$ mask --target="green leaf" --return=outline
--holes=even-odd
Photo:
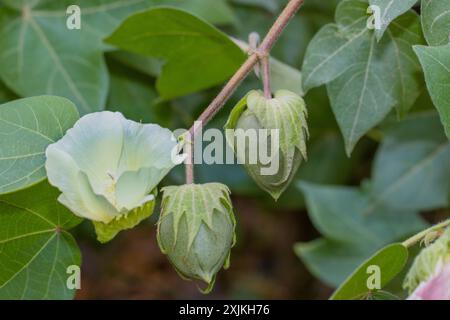
[[[416,13],[411,11],[404,14],[391,23],[386,36],[391,42],[385,50],[384,54],[386,58],[384,59],[386,71],[385,72],[391,87],[391,94],[396,100],[395,108],[397,109],[397,114],[401,117],[406,115],[420,95],[424,85],[424,81],[421,70],[420,64],[412,48],[412,44],[420,44],[425,42],[421,29],[420,21]],[[395,70],[395,72],[390,71]]]
[[[426,40],[432,46],[438,46],[445,45],[449,43],[449,38],[450,34],[449,30],[450,20],[450,0],[422,0],[421,7],[421,13],[422,25]]]
[[[65,31],[57,37],[67,41],[66,35],[72,40],[81,37],[87,38],[91,46],[97,48],[112,49],[103,43],[103,39],[117,27],[123,19],[135,12],[146,9],[155,4],[157,4],[157,0],[60,0],[56,1],[40,0],[25,0],[22,4],[14,0],[10,2],[4,2],[8,6],[20,12],[16,13],[20,15],[26,6],[29,8],[31,17],[36,19],[38,23],[62,26],[59,31]],[[81,13],[81,29],[71,31],[66,28],[66,22],[69,16],[66,9],[72,5],[76,5],[80,7]],[[167,2],[168,0],[160,0]]]
[[[450,143],[441,130],[438,117],[432,113],[413,115],[400,123],[395,123],[388,131],[376,155],[373,170],[373,178],[371,192],[375,204],[381,202],[393,208],[412,210],[429,210],[448,206],[448,196],[450,192]]]
[[[236,17],[235,17],[232,9],[226,0],[216,0],[212,1],[196,0],[154,0],[156,4],[174,6],[181,9],[189,12],[197,16],[201,17],[207,21],[212,24],[219,25],[236,24]]]
[[[153,77],[158,77],[161,73],[164,62],[156,58],[148,57],[133,53],[125,51],[118,50],[113,52],[108,53],[108,56],[117,61],[128,67]]]
[[[107,106],[107,110],[121,112],[126,118],[137,122],[150,123],[157,123],[161,125],[166,124],[167,120],[171,115],[170,111],[165,105],[156,105],[157,95],[149,81],[148,77],[132,72],[131,69],[114,66],[110,70],[111,74],[110,89]]]
[[[408,259],[408,251],[406,247],[399,243],[395,243],[387,246],[376,253],[355,270],[333,294],[330,300],[351,300],[361,298],[379,290],[384,287],[396,276],[402,271]],[[370,272],[369,267],[374,265],[378,268],[380,279],[380,288],[371,291],[368,287],[369,277],[375,274]]]
[[[311,273],[330,287],[337,287],[348,277],[351,272],[376,250],[375,248],[371,253],[365,247],[361,248],[356,244],[349,244],[332,241],[324,238],[322,238],[306,243],[296,243],[293,250],[306,266]]]
[[[360,60],[361,47],[365,46],[370,39],[370,30],[366,28],[366,22],[367,18],[365,11],[368,4],[360,1],[350,1],[346,0],[339,5],[336,11],[336,20],[337,24],[328,24],[318,31],[310,43],[307,50],[302,69],[304,80],[304,88],[306,92],[313,88],[330,82],[335,79],[351,67],[355,62]],[[353,7],[353,11],[346,8]]]
[[[418,56],[424,72],[427,87],[434,104],[438,110],[447,136],[450,138],[450,92],[449,88],[450,84],[450,44],[438,47],[414,46],[414,50]]]
[[[83,31],[65,29],[66,14],[64,6],[64,15],[60,15],[52,11],[44,11],[44,7],[39,6],[36,10],[28,8],[21,11],[16,11],[5,8],[0,9],[5,16],[0,25],[2,32],[0,39],[0,76],[7,85],[16,93],[21,96],[31,96],[45,94],[52,94],[66,97],[75,102],[81,114],[103,109],[105,102],[108,83],[108,77],[100,46],[93,43],[94,38],[86,25]],[[62,26],[55,29],[55,25]],[[38,60],[40,65],[35,65]]]
[[[181,96],[219,84],[231,76],[245,59],[245,54],[223,33],[202,20],[188,13],[173,8],[157,8],[148,11],[136,14],[126,20],[106,41],[122,49],[148,56],[160,58],[166,61],[156,85],[158,91],[163,99],[170,99]]]
[[[48,145],[53,143],[60,139],[65,133],[78,119],[78,114],[74,105],[66,99],[58,97],[46,96],[27,98],[0,105],[0,194],[19,190],[42,181],[46,176],[44,165],[45,159],[45,151]]]
[[[421,43],[423,39],[421,33],[419,19],[415,13],[410,12],[402,16],[393,22],[387,31],[389,35],[377,43],[375,34],[366,27],[366,16],[365,11],[368,5],[364,1],[346,0],[341,2],[336,11],[336,24],[331,24],[324,27],[313,40],[308,49],[303,68],[305,90],[326,83],[332,107],[345,141],[348,156],[361,137],[385,118],[392,108],[396,107],[400,115],[404,114],[413,104],[419,95],[422,82],[419,74],[420,66],[411,48],[413,44]]]
[[[360,59],[354,61],[354,65],[338,78],[327,85],[328,92],[332,107],[345,140],[347,153],[349,155],[360,138],[367,132],[384,119],[395,105],[402,115],[409,109],[420,94],[420,77],[418,77],[419,65],[412,52],[411,45],[421,42],[420,27],[417,15],[410,13],[403,16],[393,22],[388,30],[389,37],[385,37],[378,44],[374,36],[359,49]],[[415,32],[412,37],[410,32]]]
[[[370,196],[355,188],[345,187],[337,187],[316,185],[309,183],[301,183],[300,185],[305,197],[309,214],[315,226],[326,239],[306,245],[300,245],[295,249],[305,261],[309,267],[319,278],[332,285],[338,285],[361,263],[377,250],[386,245],[424,228],[425,224],[416,211],[408,210],[395,210],[380,203],[374,204]]]
[[[375,31],[377,39],[380,40],[390,23],[413,7],[416,4],[417,0],[369,0],[369,4],[377,6],[380,8],[381,22],[381,29],[376,29]]]
[[[252,6],[259,7],[265,9],[270,12],[274,13],[275,12],[279,9],[279,3],[275,0],[232,0],[232,2],[241,5]]]
[[[272,90],[275,92],[279,90],[288,90],[293,92],[301,96],[304,95],[302,83],[302,76],[299,70],[292,67],[273,58],[270,61],[271,78]]]
[[[81,255],[74,239],[66,230],[71,229],[82,221],[57,202],[58,192],[45,181],[31,188],[9,195],[0,196],[0,299],[69,299],[73,297],[75,291],[67,288],[66,282],[68,278],[67,268],[73,265],[80,266]]]

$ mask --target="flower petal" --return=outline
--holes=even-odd
[[[99,112],[86,115],[79,120],[72,129],[68,130],[66,135],[60,140],[51,146],[64,152],[71,156],[76,165],[86,174],[94,191],[98,194],[105,194],[105,192],[111,184],[111,181],[116,175],[123,144],[123,138],[122,121],[123,117],[120,113],[106,112]]]
[[[179,164],[172,161],[172,152],[177,146],[177,141],[171,131],[154,124],[140,124],[123,118],[122,123],[124,131],[124,146],[119,167],[120,174],[126,171],[136,171],[141,168],[149,168],[170,169]]]
[[[122,209],[127,209],[128,211],[141,206],[147,202],[153,200],[155,196],[149,194],[167,172],[162,172],[162,169],[148,168],[143,168],[137,171],[128,171],[122,174],[116,184],[116,193],[117,207]]]
[[[49,182],[58,188],[62,193],[58,199],[62,204],[69,208],[72,212],[81,217],[97,221],[109,222],[119,213],[106,199],[105,197],[95,194],[86,175],[78,167],[74,160],[66,153],[62,151],[55,145],[51,145],[47,149],[46,153],[47,157],[46,166],[48,178]]]

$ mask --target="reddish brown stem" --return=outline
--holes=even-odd
[[[251,54],[241,67],[236,72],[221,91],[199,117],[198,120],[204,126],[212,119],[228,100],[240,84],[249,74],[261,59],[268,59],[271,50],[285,28],[291,19],[299,9],[305,0],[290,0],[273,25],[257,50]],[[187,142],[191,144],[187,151],[186,168],[186,184],[194,183],[194,167],[193,160],[194,144],[193,142],[198,131],[198,127],[192,126],[189,130]],[[269,87],[264,89],[270,91],[270,84],[268,76],[265,84]],[[263,74],[263,77],[267,76]],[[264,69],[264,61],[263,66]]]

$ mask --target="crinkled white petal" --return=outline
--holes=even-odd
[[[121,122],[123,117],[120,113],[106,112],[99,112],[85,115],[77,122],[73,128],[67,131],[66,136],[51,146],[61,150],[70,155],[80,170],[86,173],[93,189],[98,194],[105,194],[105,190],[107,190],[111,183],[111,179],[115,177],[122,151],[123,141],[123,132]]]
[[[47,148],[47,158],[46,167],[50,183],[59,188],[62,193],[59,200],[77,215],[97,221],[108,222],[117,216],[141,206],[150,201],[154,200],[154,196],[150,194],[167,173],[180,162],[172,160],[178,143],[170,130],[161,127],[153,124],[142,124],[127,120],[120,113],[106,112],[100,112],[84,116],[67,133],[62,139]]]
[[[128,211],[140,206],[153,199],[153,195],[148,199],[146,198],[152,191],[154,187],[158,184],[161,178],[160,175],[161,170],[152,168],[143,168],[136,171],[128,171],[122,174],[117,182],[115,191],[116,193],[117,207],[120,208],[127,209]]]
[[[176,150],[178,143],[171,131],[154,124],[140,124],[123,118],[122,123],[124,131],[124,146],[119,167],[119,172],[135,171],[143,167],[165,169],[172,168],[180,163],[174,162],[172,158],[173,150]]]
[[[58,199],[62,204],[69,208],[72,212],[81,217],[97,221],[101,221],[106,223],[110,221],[116,216],[120,214],[108,201],[105,197],[95,194],[86,175],[80,170],[75,162],[70,155],[60,150],[56,145],[52,145],[47,148],[46,154],[47,156],[46,166],[48,179],[51,184],[57,187],[62,193]]]

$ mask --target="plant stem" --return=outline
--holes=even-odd
[[[269,56],[264,56],[266,57],[261,58],[262,72],[263,85],[264,91],[264,95],[266,99],[271,99],[272,97],[271,85],[270,80],[270,60]]]
[[[440,230],[445,228],[449,226],[450,224],[450,219],[447,220],[441,223],[435,225],[419,233],[403,242],[403,245],[408,248],[414,245],[418,242],[422,240],[427,234],[431,232]]]
[[[268,57],[272,48],[291,19],[294,16],[305,0],[290,0],[286,7],[281,13],[269,31],[258,49],[252,53],[244,63],[236,72],[216,97],[198,118],[202,126],[206,125],[217,113],[229,99],[240,84],[249,74],[260,60]],[[187,143],[191,144],[187,151],[187,158],[185,163],[186,171],[186,184],[194,183],[194,166],[193,162],[194,142],[195,137],[198,132],[198,126],[193,126],[189,129]]]

